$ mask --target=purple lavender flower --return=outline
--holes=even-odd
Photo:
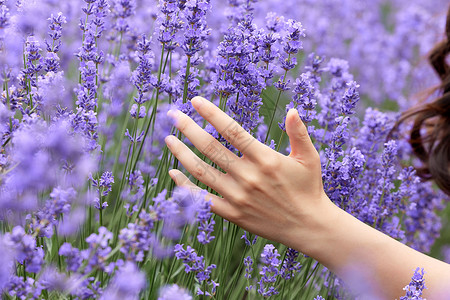
[[[99,227],[98,234],[92,233],[89,237],[85,238],[90,248],[80,251],[80,255],[87,263],[83,271],[88,274],[93,270],[99,270],[104,271],[106,267],[105,259],[111,251],[111,247],[109,246],[109,242],[112,238],[112,233],[108,229],[104,227]]]
[[[410,284],[406,286],[403,290],[407,291],[406,292],[406,295],[401,297],[400,296],[400,300],[422,300],[423,298],[421,297],[424,289],[426,289],[424,275],[425,273],[423,267],[421,270],[418,266],[414,272],[414,275],[412,276]]]
[[[362,123],[363,126],[359,129],[359,137],[357,141],[356,139],[356,144],[361,151],[366,156],[370,159],[375,155],[380,148],[380,141],[384,141],[384,138],[391,129],[394,124],[394,120],[388,115],[377,110],[372,108],[366,108],[364,119]],[[367,163],[371,166],[371,160]]]
[[[210,235],[212,231],[209,209],[207,211],[204,205],[200,210],[198,203],[204,203],[204,193],[200,193],[192,192],[183,188],[178,188],[173,192],[173,197],[166,199],[167,190],[164,190],[153,199],[152,204],[148,207],[148,211],[142,210],[136,223],[130,223],[127,228],[123,228],[120,232],[119,237],[123,245],[121,251],[128,260],[133,260],[139,262],[143,259],[146,253],[150,253],[159,258],[167,257],[173,253],[173,246],[170,241],[178,239],[181,233],[182,227],[187,223],[192,223],[196,217],[200,217],[200,226],[204,231],[204,236],[199,232],[199,238],[212,239]],[[154,225],[158,221],[162,222],[160,229],[160,233],[165,239],[158,237],[156,233],[152,232]]]
[[[2,266],[0,270],[0,290],[3,291],[5,287],[8,283],[14,272],[15,252],[8,244],[5,240],[5,236],[0,236],[0,250],[2,254],[0,257],[0,262]]]
[[[10,16],[9,10],[7,6],[3,3],[1,3],[0,6],[0,30],[2,31],[9,26],[10,22],[9,20]],[[4,33],[2,32],[0,32],[0,51],[3,51],[4,49]]]
[[[347,89],[347,83],[353,80],[353,76],[348,71],[348,62],[340,59],[332,58],[324,69],[328,71],[332,76],[329,88],[329,92],[321,94],[320,101],[321,110],[317,118],[319,123],[322,128],[327,128],[328,131],[331,131],[337,126],[336,119],[341,113],[342,100],[345,92]],[[325,136],[323,142],[327,143]]]
[[[33,278],[29,277],[25,278],[14,275],[10,279],[8,284],[5,289],[8,294],[13,297],[16,297],[20,299],[37,299],[41,298],[42,287],[39,282],[35,281]]]
[[[179,218],[180,214],[180,208],[174,200],[175,199],[166,199],[167,190],[163,190],[159,195],[153,199],[153,204],[149,208],[149,213],[156,213],[156,220],[165,220],[164,225],[162,229],[162,234],[166,237],[173,240],[179,238],[180,234],[181,227],[185,224],[182,218]],[[177,197],[178,195],[184,196],[183,194],[177,193]],[[177,191],[182,191],[182,189],[177,189]]]
[[[181,42],[181,47],[187,56],[190,57],[194,56],[198,52],[202,50],[205,46],[205,41],[211,30],[207,26],[206,19],[206,15],[207,11],[211,10],[211,5],[210,0],[188,0],[185,4],[185,9],[184,13],[186,18],[186,26],[184,32],[184,39],[182,43]]]
[[[33,87],[37,87],[37,78],[39,74],[43,67],[42,62],[42,57],[40,53],[42,51],[39,41],[33,36],[29,36],[26,42],[25,51],[26,63],[24,71],[25,74]]]
[[[50,18],[48,19],[50,32],[48,34],[52,41],[45,41],[47,53],[44,63],[45,67],[44,68],[46,72],[58,72],[60,65],[59,60],[58,53],[62,44],[61,40],[62,34],[62,25],[67,23],[66,19],[63,14],[60,12],[55,16],[52,14]]]
[[[79,279],[77,275],[68,276],[64,273],[60,273],[56,268],[50,266],[45,268],[41,274],[39,278],[39,283],[43,289],[50,291],[57,291],[65,293],[72,293],[75,289],[79,288],[80,283]]]
[[[91,174],[90,177],[93,186],[97,188],[98,193],[99,197],[94,200],[94,206],[95,208],[100,210],[105,209],[108,205],[106,201],[105,202],[101,202],[102,198],[107,196],[112,189],[112,185],[114,182],[114,177],[112,173],[113,172],[105,171],[99,179],[93,179]]]
[[[299,115],[304,122],[308,123],[312,121],[316,114],[315,109],[317,104],[314,85],[310,78],[312,74],[308,72],[300,75],[300,78],[297,78],[295,83],[293,92],[295,93],[293,100],[296,105],[299,112]]]
[[[405,237],[404,241],[413,248],[420,251],[430,251],[431,247],[436,239],[440,236],[440,232],[442,225],[441,221],[436,212],[443,209],[443,199],[447,199],[445,195],[441,192],[436,193],[430,183],[422,183],[416,187],[417,188],[414,194],[411,195],[409,202],[406,208],[406,217],[404,221],[405,233]]]
[[[177,0],[159,0],[159,6],[160,10],[157,16],[156,23],[157,25],[162,24],[154,27],[158,30],[158,33],[154,35],[158,37],[158,41],[162,44],[165,51],[171,52],[176,48],[178,44],[175,38],[177,33],[182,27],[182,22],[180,18],[180,10],[181,8]]]
[[[97,89],[96,83],[97,69],[96,65],[94,61],[88,61],[80,67],[81,77],[83,84],[79,87],[77,105],[87,111],[93,111],[96,109],[97,103],[96,93]]]
[[[107,0],[97,0],[95,4],[95,18],[92,23],[96,26],[96,38],[99,39],[105,29],[104,22],[105,18],[108,16],[110,5]],[[126,2],[132,2],[132,0],[130,1],[123,1]]]
[[[40,76],[37,86],[37,92],[34,98],[38,105],[36,112],[40,115],[51,118],[56,117],[58,107],[68,107],[72,105],[69,93],[65,87],[67,85],[67,81],[62,71],[57,72],[52,71],[45,73],[45,76]],[[53,53],[49,55],[56,60],[59,66],[59,59],[54,55],[57,55]],[[56,64],[51,64],[55,68],[59,68]],[[50,64],[46,59],[46,66]]]
[[[132,223],[128,224],[128,228],[122,228],[119,234],[119,239],[122,243],[122,246],[120,250],[125,256],[125,260],[132,260],[137,262],[141,262],[144,258],[146,253],[152,249],[158,250],[159,245],[157,245],[158,241],[152,231],[154,227],[155,218],[150,214],[144,211],[139,214],[139,220],[137,224]],[[155,255],[158,257],[160,253],[155,251]]]
[[[140,109],[140,105],[141,105],[149,100],[146,93],[152,90],[152,84],[155,79],[152,74],[153,53],[150,48],[151,43],[144,34],[138,42],[138,50],[139,64],[137,68],[132,75],[132,82],[137,89],[138,93],[134,100],[138,106],[136,110]]]
[[[350,205],[349,201],[351,201],[358,189],[359,185],[358,179],[360,175],[364,170],[363,169],[365,162],[365,158],[357,148],[353,147],[347,155],[346,153],[341,162],[336,156],[330,156],[330,160],[327,162],[328,166],[323,174],[325,181],[324,187],[331,200],[345,210]]]
[[[139,293],[144,289],[146,285],[146,281],[145,274],[132,262],[124,262],[126,263],[117,270],[115,275],[106,289],[100,299],[106,300],[133,299],[139,299]]]
[[[290,80],[285,81],[285,76],[281,76],[276,82],[274,82],[273,86],[278,90],[282,92],[290,89],[289,84],[290,84]]]
[[[241,22],[245,20],[246,17],[254,12],[254,3],[258,2],[256,1],[258,0],[228,0],[228,6],[226,9],[224,14],[227,18],[229,22],[228,27],[232,27],[235,26]]]
[[[273,245],[267,244],[261,254],[261,258],[262,268],[260,272],[261,278],[259,282],[258,293],[265,297],[276,295],[279,293],[276,287],[273,286],[279,273],[279,269],[278,268],[281,262],[278,258],[280,255]]]
[[[320,93],[316,90],[319,89],[319,83],[321,79],[320,75],[325,71],[321,67],[321,63],[323,62],[323,58],[316,56],[312,53],[308,59],[308,63],[305,67],[306,72],[302,74],[295,80],[293,92],[294,94],[293,101],[286,105],[286,112],[293,108],[297,108],[300,118],[306,123],[310,123],[313,119],[317,118],[316,105],[317,107],[317,99]],[[285,115],[283,121],[278,123],[281,130],[285,131]]]
[[[270,31],[275,32],[279,32],[283,29],[285,24],[284,20],[284,16],[280,16],[276,14],[276,13],[272,11],[273,12],[268,12],[265,18],[266,24],[265,22],[266,28]]]
[[[60,216],[61,217],[65,214],[69,213],[71,206],[72,202],[74,202],[77,194],[73,188],[64,189],[58,188],[54,188],[50,195],[50,199],[47,200],[44,207],[38,211],[32,219],[32,223],[30,224],[30,228],[37,234],[40,236],[44,236],[50,238],[53,236],[54,232],[53,228],[58,225]]]
[[[23,211],[38,210],[44,201],[40,202],[38,198],[40,192],[49,192],[55,187],[63,187],[68,186],[79,187],[84,181],[92,166],[92,158],[88,157],[83,150],[84,142],[77,134],[69,134],[67,122],[55,122],[49,126],[36,116],[32,118],[25,118],[19,129],[15,132],[10,150],[11,154],[8,158],[8,164],[14,167],[6,176],[0,191],[0,208],[5,209],[13,209],[9,216],[18,215]]]
[[[273,76],[271,66],[267,65],[274,59],[267,60],[267,52],[270,55],[273,40],[267,40],[267,36],[263,34],[262,30],[259,30],[254,22],[252,14],[246,14],[236,27],[230,27],[226,32],[223,40],[218,47],[217,70],[213,77],[216,93],[219,96],[229,109],[233,118],[247,131],[252,132],[258,125],[262,123],[259,110],[262,104],[261,93],[268,83],[267,80]],[[262,65],[257,63],[261,60],[261,56],[265,57],[266,63]],[[223,141],[228,148],[235,150],[225,141]]]
[[[209,284],[213,284],[213,290],[217,284],[210,279],[211,271],[217,267],[214,263],[207,267],[203,256],[198,256],[194,249],[190,246],[186,246],[186,251],[183,244],[177,244],[174,248],[175,255],[177,259],[182,260],[185,267],[185,272],[187,273],[194,272],[197,279],[201,285],[205,281]],[[201,295],[205,294],[208,296],[212,295],[207,291],[202,291],[199,287],[198,293]],[[211,291],[213,295],[215,291]]]
[[[112,14],[115,20],[114,28],[120,35],[130,30],[130,27],[128,19],[135,14],[136,4],[135,0],[114,0],[112,8]]]
[[[89,35],[91,35],[96,39],[100,38],[105,28],[104,24],[104,20],[109,10],[109,3],[105,0],[84,0],[88,6],[82,8],[82,11],[86,14],[86,18],[80,18],[79,26],[83,33],[84,38]]]
[[[161,288],[159,292],[158,300],[187,300],[192,300],[192,296],[190,296],[188,292],[185,289],[181,288],[176,284],[171,284],[173,285],[168,285]]]
[[[144,131],[138,132],[140,131],[136,131],[136,133],[132,135],[127,128],[126,131],[124,135],[129,139],[132,144],[141,143],[143,139],[145,131],[144,133]]]
[[[5,244],[12,249],[14,249],[17,261],[21,264],[25,264],[25,268],[27,272],[34,273],[39,273],[41,267],[44,262],[44,252],[42,248],[37,246],[35,238],[25,233],[24,229],[20,225],[13,228],[11,233],[6,233],[4,237]]]
[[[318,55],[317,55],[313,52],[308,55],[308,62],[305,66],[304,69],[310,73],[309,77],[311,82],[317,88],[319,83],[321,82],[321,74],[326,71],[326,68],[322,68],[322,64],[325,58]]]
[[[85,20],[81,19],[79,26],[83,33],[83,43],[76,55],[80,61],[80,83],[77,89],[77,113],[73,115],[73,126],[75,131],[83,133],[90,141],[89,150],[93,151],[99,147],[97,142],[98,138],[98,122],[96,113],[98,105],[98,99],[99,67],[104,61],[104,53],[98,49],[98,40],[101,36],[104,29],[104,19],[109,6],[106,1],[102,0],[88,1],[84,0],[88,5],[82,9],[86,16]]]
[[[354,113],[354,109],[360,98],[358,90],[359,86],[355,81],[351,81],[351,82],[347,84],[348,87],[343,96],[341,110],[342,114],[346,115],[350,115]]]
[[[255,244],[257,240],[258,236],[256,234],[251,242],[250,240],[249,240],[247,236],[248,232],[246,231],[244,231],[244,233],[241,237],[241,239],[244,239],[244,241],[247,246],[251,246]]]
[[[65,242],[67,243],[62,244],[58,252],[60,256],[65,256],[66,258],[67,269],[73,272],[77,272],[81,265],[83,260],[81,256],[80,257],[80,253],[79,249],[75,248],[69,243]]]
[[[98,299],[103,292],[103,290],[100,285],[100,281],[95,281],[95,277],[92,277],[92,276],[85,279],[84,280],[80,279],[81,282],[77,288],[73,293],[77,298],[85,300],[92,299]]]
[[[299,252],[289,247],[286,251],[286,256],[281,267],[280,274],[281,278],[282,278],[286,280],[293,278],[297,272],[300,272],[302,265],[295,259],[299,256]]]
[[[94,186],[99,188],[101,196],[107,196],[112,189],[112,185],[114,182],[114,177],[112,173],[113,172],[107,171],[105,172],[104,172],[99,180],[94,182],[93,180],[93,184]]]
[[[279,57],[279,52],[276,47],[277,41],[278,43],[281,37],[279,33],[270,32],[264,34],[259,42],[260,52],[260,57],[261,61],[265,63],[265,71],[262,76],[264,77],[266,81],[273,77],[273,71],[274,65],[270,65]]]
[[[128,179],[128,184],[126,189],[122,193],[122,198],[128,203],[124,205],[127,210],[127,215],[133,212],[137,209],[137,205],[141,202],[145,192],[144,187],[144,180],[140,170],[137,170],[129,174]]]
[[[211,242],[215,237],[211,235],[214,230],[214,226],[215,222],[212,218],[211,205],[211,200],[207,201],[203,201],[199,206],[197,216],[197,221],[199,224],[199,232],[197,236],[198,241],[202,244],[207,244]],[[203,194],[206,194],[206,191],[203,191]]]
[[[198,206],[205,203],[205,190],[192,189],[183,187],[176,187],[172,193],[172,197],[168,199],[167,203],[154,201],[155,205],[159,203],[160,207],[156,209],[158,210],[165,209],[165,205],[167,205],[178,212],[180,217],[178,220],[169,220],[169,214],[164,214],[162,215],[166,223],[167,222],[171,222],[175,225],[178,226],[194,222],[196,218]],[[175,204],[176,207],[172,206]],[[171,210],[166,211],[170,212]]]
[[[145,106],[141,106],[139,108],[138,106],[137,104],[133,104],[129,112],[130,112],[130,114],[133,118],[138,119],[144,118],[146,115],[146,110]],[[138,110],[138,108],[139,109],[139,113]]]
[[[253,261],[251,257],[252,256],[247,256],[244,260],[245,272],[245,278],[250,279],[252,277],[251,274],[253,270],[252,265],[253,265]],[[253,288],[251,286],[247,288],[249,289]]]
[[[296,21],[292,19],[288,19],[285,23],[284,27],[285,31],[283,38],[283,49],[284,53],[280,56],[280,62],[281,66],[286,72],[292,69],[297,65],[297,61],[295,56],[299,50],[303,48],[302,41],[299,39],[305,36],[304,30],[301,23]]]

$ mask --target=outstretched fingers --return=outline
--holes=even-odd
[[[244,155],[250,159],[256,159],[264,156],[264,155],[270,148],[259,142],[228,115],[211,102],[201,97],[197,96],[192,99],[191,102],[196,111],[207,121],[229,142]]]
[[[234,215],[232,214],[235,209],[227,200],[211,193],[207,193],[204,200],[211,200],[212,205],[211,206],[211,211],[224,218],[228,220],[232,220]],[[188,177],[184,175],[180,170],[173,169],[168,172],[170,176],[177,186],[190,189],[191,192],[196,193],[202,190],[192,182],[190,181]]]
[[[214,162],[220,167],[227,172],[233,171],[237,165],[239,159],[236,155],[226,148],[210,134],[205,131],[193,120],[179,110],[170,110],[167,114],[175,120],[175,125],[192,143],[198,150],[212,161]]]
[[[213,167],[209,165],[203,161],[196,155],[183,143],[177,138],[174,136],[170,135],[165,138],[165,141],[169,149],[173,154],[177,158],[190,174],[191,174],[196,178],[219,193],[223,195],[227,192],[225,187],[232,185],[231,179],[225,174]]]

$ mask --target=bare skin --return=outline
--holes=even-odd
[[[242,157],[237,156],[223,146],[186,115],[178,111],[169,111],[169,115],[175,120],[175,125],[193,144],[199,150],[223,169],[224,173],[203,162],[183,143],[174,136],[168,136],[165,141],[170,150],[193,176],[219,193],[222,197],[211,194],[207,195],[211,200],[213,212],[248,231],[270,240],[278,242],[313,257],[335,273],[345,279],[347,275],[346,268],[349,265],[365,270],[382,288],[383,296],[387,299],[394,299],[404,295],[403,287],[409,283],[414,269],[419,266],[426,270],[425,280],[427,289],[423,294],[430,299],[449,299],[449,294],[437,294],[450,284],[450,265],[416,251],[370,227],[340,209],[330,201],[323,189],[320,160],[303,123],[294,108],[290,110],[286,118],[286,129],[291,147],[291,153],[286,156],[271,149],[255,139],[226,114],[209,101],[200,97],[194,97],[191,104],[203,118],[216,128],[219,133],[242,153]],[[180,170],[173,169],[168,173],[178,186],[197,188]]]

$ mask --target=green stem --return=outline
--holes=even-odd
[[[185,76],[184,88],[183,93],[183,103],[186,103],[187,99],[188,85],[189,84],[188,77],[190,74],[191,58],[189,55],[188,57],[186,69]]]
[[[269,137],[271,128],[275,117],[275,113],[276,113],[279,101],[280,100],[282,91],[280,90],[278,94],[277,98],[273,111],[270,122],[268,128],[264,143],[266,144]],[[285,71],[285,74],[283,78],[283,83],[285,83],[287,74],[287,71]]]
[[[154,103],[151,115],[148,119],[148,122],[141,142],[133,164],[132,165],[131,171],[134,171],[142,151],[143,146],[150,130],[150,126],[155,123],[158,103],[159,99],[160,91],[158,88],[154,99]],[[162,47],[160,59],[160,64],[158,72],[158,81],[162,80],[161,79],[161,76],[163,72],[163,65],[165,48],[165,44],[162,44]]]
[[[128,148],[126,162],[124,167],[118,193],[117,194],[116,200],[114,205],[113,216],[112,220],[115,220],[116,215],[118,208],[119,203],[121,198],[121,191],[122,191],[125,180],[127,168],[129,161],[130,154],[131,148],[131,142]]]
[[[286,132],[285,131],[281,131],[283,132],[281,133],[279,141],[277,145],[276,151],[279,152],[280,147],[284,136]]]

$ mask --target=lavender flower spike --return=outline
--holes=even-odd
[[[402,290],[406,290],[406,295],[402,297],[400,297],[400,300],[420,300],[425,299],[421,297],[424,289],[426,289],[424,275],[425,273],[423,268],[421,269],[417,267],[412,278],[410,283]]]
[[[139,294],[141,290],[145,287],[146,283],[145,274],[139,270],[139,269],[133,262],[127,262],[119,269],[109,285],[100,299],[103,300],[115,300],[128,299],[132,300],[135,299],[139,299]]]
[[[275,284],[277,276],[278,276],[279,272],[278,268],[280,263],[278,250],[271,244],[267,244],[264,248],[263,252],[261,254],[261,261],[263,265],[262,269],[260,272],[261,278],[259,284],[258,293],[265,297],[276,295],[280,292],[273,286],[270,286],[270,284]],[[265,285],[269,284],[269,286]]]
[[[202,201],[197,210],[197,220],[199,224],[199,232],[197,236],[198,241],[203,244],[207,244],[211,242],[215,237],[211,235],[214,230],[214,226],[215,222],[212,217],[211,206],[211,200],[207,201]],[[202,190],[202,194],[206,194],[206,192]],[[198,198],[203,198],[202,196]]]
[[[158,300],[192,300],[192,296],[190,296],[188,292],[184,289],[179,287],[177,284],[172,284],[174,285],[169,285],[165,286],[160,290]]]

